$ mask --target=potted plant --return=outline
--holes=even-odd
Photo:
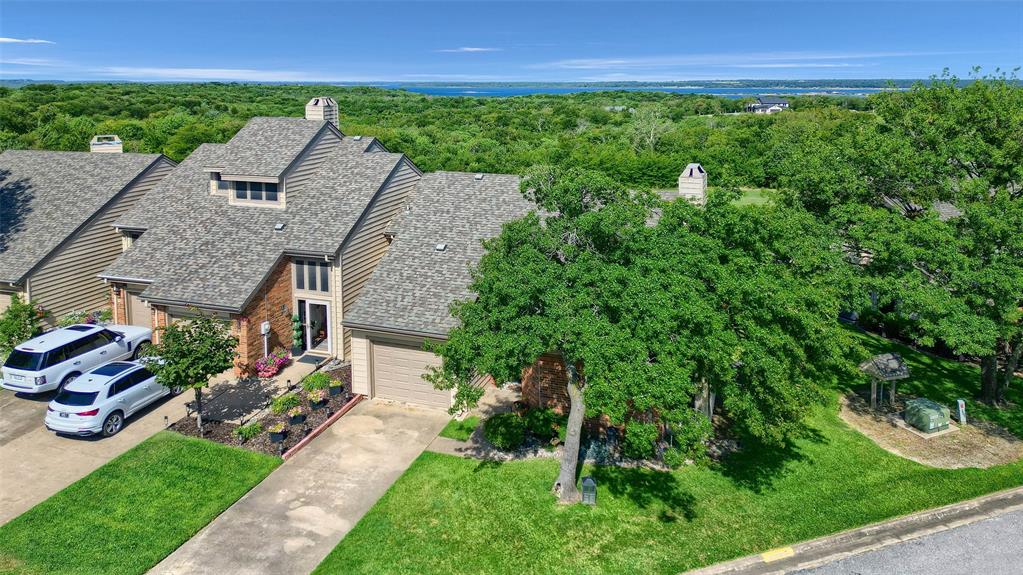
[[[323,389],[314,389],[307,394],[312,408],[315,409],[320,409],[326,405],[328,398],[328,392]]]
[[[280,371],[291,360],[291,354],[282,348],[277,348],[268,355],[256,361],[255,366],[258,377],[263,378],[268,378],[277,375]]]
[[[296,356],[302,354],[303,325],[300,316],[296,314],[294,314],[291,319],[292,339],[292,354]]]
[[[288,412],[289,418],[289,423],[292,425],[296,425],[301,424],[305,422],[307,417],[303,411],[301,407],[292,407]]]
[[[271,442],[276,443],[282,443],[287,435],[286,426],[282,421],[269,427],[268,430]]]
[[[331,379],[329,385],[328,389],[331,396],[336,396],[340,395],[343,389],[343,382],[335,379]]]

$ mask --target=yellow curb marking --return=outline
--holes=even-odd
[[[781,547],[762,553],[761,557],[764,562],[768,563],[795,556],[795,550],[791,547]]]

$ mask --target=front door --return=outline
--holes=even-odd
[[[311,351],[329,354],[331,349],[330,316],[328,303],[318,301],[299,299],[298,304],[299,317],[304,329],[302,347],[304,351]]]

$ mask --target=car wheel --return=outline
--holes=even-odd
[[[181,394],[184,390],[185,389],[181,386],[174,386],[170,388],[170,392],[172,396],[176,396]]]
[[[124,421],[123,415],[120,412],[116,411],[109,415],[105,420],[102,427],[102,435],[105,437],[109,437],[114,435],[122,429]]]
[[[146,356],[149,351],[151,347],[151,342],[145,341],[141,342],[137,345],[132,359],[137,360],[141,357]]]
[[[56,390],[57,393],[61,392],[65,387],[79,377],[80,374],[76,373],[73,373],[68,375],[63,379],[59,385]]]

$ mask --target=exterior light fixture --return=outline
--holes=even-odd
[[[582,479],[582,503],[589,505],[596,506],[596,487],[597,485],[595,479],[591,476],[587,476]]]

